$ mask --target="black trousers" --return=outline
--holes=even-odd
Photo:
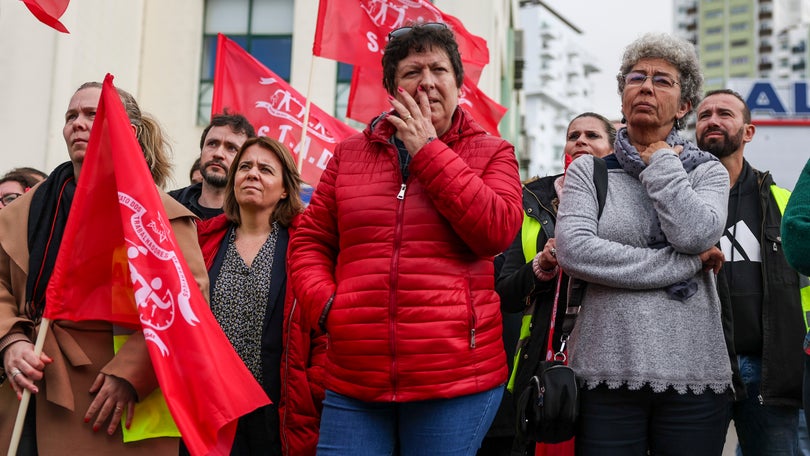
[[[581,456],[683,455],[696,456],[721,456],[725,441],[731,393],[716,393],[708,389],[701,394],[680,394],[672,388],[657,394],[648,385],[636,391],[625,387],[610,389],[603,384],[593,389],[581,389],[580,414],[576,439],[576,455]]]

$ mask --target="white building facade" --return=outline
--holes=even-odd
[[[590,75],[600,70],[594,65],[595,59],[588,54],[582,44],[582,33],[579,29],[541,1],[521,2],[520,13],[520,26],[523,31],[523,55],[525,66],[523,73],[524,141],[518,154],[525,177],[555,175],[563,170],[563,152],[568,124],[573,117],[585,111],[591,110],[589,101],[593,88]]]
[[[21,1],[0,0],[0,98],[5,102],[0,114],[0,133],[5,140],[0,155],[0,174],[13,167],[32,166],[48,172],[68,158],[62,134],[65,109],[75,89],[85,81],[102,81],[106,73],[114,74],[116,86],[131,92],[144,110],[157,118],[171,139],[174,149],[174,187],[187,185],[187,170],[199,153],[199,138],[209,109],[212,73],[211,38],[219,32],[253,41],[253,54],[264,52],[274,55],[282,69],[270,68],[284,77],[302,94],[308,93],[313,103],[340,118],[345,112],[336,112],[347,83],[339,80],[337,62],[311,56],[319,0],[92,0],[72,1],[61,20],[71,34],[60,34],[37,21]],[[513,50],[512,33],[516,19],[517,0],[437,0],[433,3],[443,11],[460,19],[469,31],[488,40],[490,63],[483,71],[479,86],[487,95],[510,109],[501,125],[501,133],[507,139],[516,134],[519,108],[512,87]],[[308,84],[311,70],[313,75],[312,84]]]

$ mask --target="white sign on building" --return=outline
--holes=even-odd
[[[788,189],[793,189],[801,171],[810,156],[810,99],[808,95],[809,80],[802,80],[729,79],[728,87],[737,92],[745,99],[752,114],[752,122],[757,128],[754,138],[746,147],[745,152],[746,159],[757,169],[771,171],[777,184]]]

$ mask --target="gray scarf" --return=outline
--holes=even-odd
[[[614,150],[615,155],[623,170],[632,176],[638,179],[640,174],[646,167],[637,150],[629,141],[626,128],[622,128],[617,133]],[[684,150],[678,155],[686,172],[690,172],[703,163],[718,159],[712,155],[699,149],[695,144],[683,138],[673,128],[664,142],[671,146],[682,145]],[[684,301],[696,293],[698,287],[693,278],[673,284],[666,288],[667,295],[672,299]],[[665,235],[661,229],[659,220],[655,209],[651,207],[653,224],[647,238],[649,247],[657,249],[663,248],[669,245]]]

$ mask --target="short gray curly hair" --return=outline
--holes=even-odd
[[[657,33],[648,33],[635,40],[625,50],[622,60],[619,74],[617,74],[618,92],[621,97],[625,88],[625,77],[640,59],[662,59],[673,65],[679,71],[679,84],[681,88],[681,102],[690,102],[691,108],[684,117],[676,122],[676,128],[683,128],[684,120],[692,110],[697,107],[701,99],[703,79],[698,59],[693,45],[687,41],[669,34]]]

